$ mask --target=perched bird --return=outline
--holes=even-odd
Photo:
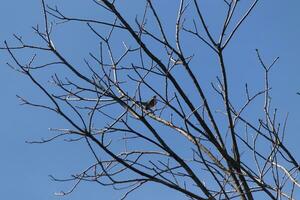
[[[157,103],[156,95],[154,95],[150,100],[145,102],[141,102],[141,104],[146,108],[144,109],[148,110],[154,107]]]

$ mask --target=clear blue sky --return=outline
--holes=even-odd
[[[78,200],[87,199],[91,200],[102,199],[116,199],[120,196],[108,188],[103,188],[97,185],[88,183],[81,184],[73,194],[62,198],[54,196],[54,192],[69,188],[69,183],[59,183],[51,181],[48,175],[52,174],[57,177],[66,178],[73,172],[80,170],[90,162],[91,156],[85,146],[81,144],[70,144],[59,141],[41,145],[30,145],[25,143],[26,140],[33,140],[51,135],[47,129],[53,127],[62,128],[66,124],[54,115],[42,110],[28,107],[20,106],[16,94],[36,100],[43,100],[38,90],[34,88],[29,80],[6,66],[6,62],[10,61],[6,52],[0,50],[0,119],[1,125],[0,156],[1,160],[0,169],[1,174],[0,185],[0,199],[23,199],[38,200],[67,199]],[[231,89],[235,90],[237,86],[235,76],[248,82],[254,88],[261,88],[262,72],[259,67],[254,49],[258,48],[267,62],[271,62],[277,55],[281,58],[271,74],[273,105],[279,108],[282,116],[289,111],[289,117],[286,142],[296,158],[300,160],[299,136],[300,104],[300,96],[295,94],[300,90],[300,49],[300,12],[300,1],[261,0],[252,14],[239,30],[233,43],[228,47],[227,58],[228,62],[237,67],[234,74],[229,74],[232,76]],[[2,46],[4,40],[12,41],[12,34],[16,33],[29,41],[34,37],[30,27],[42,22],[41,4],[40,0],[28,0],[24,1],[10,0],[3,0],[0,9],[0,45]],[[78,47],[87,48],[93,41],[89,38],[81,38],[81,41],[77,41],[80,33],[69,34],[68,37],[59,37],[59,27],[57,35],[61,48],[74,49],[69,55],[71,59],[78,59],[77,53],[79,53]],[[82,16],[100,16],[95,7],[86,5],[88,1],[75,1],[58,3],[62,9],[71,14],[76,15],[77,11]],[[182,199],[182,197],[164,189],[158,193],[155,186],[141,189],[128,198],[133,200],[142,199],[171,199],[169,195],[174,195],[173,199]],[[128,14],[128,18],[134,19],[139,0],[120,0],[124,5],[123,12]],[[206,11],[206,18],[209,19],[211,28],[215,28],[214,20],[218,18],[218,7]],[[173,5],[168,11],[175,7],[174,0],[164,0],[159,11],[161,15],[169,13],[165,10],[168,3]],[[217,6],[222,0],[212,0],[210,6]],[[171,20],[172,12],[166,21]],[[239,99],[236,95],[235,100]]]

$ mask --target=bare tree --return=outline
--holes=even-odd
[[[124,189],[123,200],[130,194],[147,183],[152,182],[184,194],[187,199],[236,199],[251,200],[259,196],[268,199],[295,199],[294,194],[300,185],[297,179],[299,164],[283,143],[286,120],[281,123],[277,120],[277,110],[270,107],[270,94],[269,73],[278,58],[269,64],[265,63],[259,51],[256,50],[258,61],[265,74],[265,86],[259,91],[252,95],[246,83],[244,97],[237,104],[232,101],[232,96],[236,95],[229,84],[228,67],[225,60],[224,51],[235,38],[237,31],[260,1],[252,0],[244,14],[237,11],[240,0],[226,0],[218,2],[227,11],[218,32],[211,31],[204,16],[201,2],[196,0],[184,1],[174,1],[178,6],[177,17],[174,21],[174,36],[170,34],[170,26],[165,26],[161,15],[158,11],[159,1],[144,0],[145,6],[142,15],[137,17],[133,22],[127,19],[121,8],[123,1],[109,0],[91,1],[100,11],[108,16],[106,20],[68,16],[57,7],[48,5],[42,0],[42,6],[44,25],[32,28],[41,42],[34,44],[23,40],[20,36],[14,35],[19,44],[11,45],[6,42],[2,49],[7,50],[13,61],[9,66],[28,77],[50,101],[46,105],[19,97],[23,104],[41,108],[54,112],[69,124],[69,128],[56,128],[50,129],[56,134],[52,137],[31,143],[45,143],[64,137],[68,142],[85,141],[96,161],[83,171],[73,175],[67,180],[75,183],[69,191],[58,193],[58,195],[68,195],[82,182],[91,181],[104,186],[112,186],[116,189]],[[87,52],[88,58],[84,59],[85,66],[68,59],[55,42],[54,36],[56,29],[71,23],[76,23],[81,27],[86,27],[95,39],[96,52]],[[209,84],[201,80],[203,75],[195,72],[201,64],[201,60],[196,58],[199,53],[188,48],[188,44],[191,40],[199,46],[205,46],[213,55],[219,67],[219,72]],[[256,120],[246,112],[256,98],[264,98],[263,110],[257,111]],[[44,84],[39,78],[45,73],[51,75],[51,83]],[[27,63],[17,55],[18,51],[30,53],[22,56],[30,55]],[[51,177],[59,182],[64,180]],[[208,97],[213,90],[213,98]]]

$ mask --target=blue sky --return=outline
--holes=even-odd
[[[97,185],[88,183],[80,185],[76,191],[67,197],[55,197],[53,193],[70,187],[69,183],[59,183],[51,181],[48,175],[52,174],[57,177],[66,178],[70,174],[84,168],[88,162],[91,162],[92,156],[88,151],[87,147],[81,143],[71,144],[59,141],[41,145],[29,145],[24,141],[37,139],[51,135],[47,129],[51,127],[64,127],[66,123],[52,113],[24,106],[20,106],[16,94],[36,100],[45,100],[27,78],[17,73],[5,65],[10,60],[6,51],[0,51],[0,90],[2,94],[0,100],[0,119],[1,125],[0,156],[1,160],[0,169],[1,174],[0,185],[0,199],[26,199],[37,200],[66,199],[79,200],[83,199],[96,200],[100,196],[104,199],[116,199],[120,195],[107,188],[103,188]],[[261,0],[254,11],[240,29],[225,53],[227,62],[234,67],[228,71],[231,77],[230,86],[233,92],[243,90],[237,83],[242,80],[246,82],[255,89],[262,88],[263,72],[260,67],[255,52],[256,47],[260,50],[266,62],[271,63],[277,56],[281,57],[271,73],[272,93],[272,104],[279,109],[281,118],[289,111],[289,118],[286,138],[286,142],[296,158],[300,161],[300,151],[298,142],[300,138],[299,131],[300,96],[296,95],[300,88],[299,76],[300,72],[300,49],[300,26],[299,1]],[[12,34],[22,35],[25,40],[35,41],[31,26],[42,23],[41,2],[37,0],[18,1],[14,0],[4,0],[0,8],[0,43],[2,47],[4,41],[13,42]],[[82,49],[88,49],[93,42],[93,38],[82,38],[80,31],[74,34],[66,33],[57,27],[55,36],[57,39],[58,47],[68,52],[69,59],[77,60]],[[67,13],[80,16],[105,17],[98,13],[96,8],[82,0],[74,2],[58,3],[61,1],[51,1],[52,6],[56,2]],[[165,199],[171,195],[173,199],[182,199],[182,197],[163,188],[161,193],[157,193],[157,185],[139,190],[128,199]],[[214,0],[209,3],[205,0],[203,7],[207,8],[205,13],[212,30],[217,29],[217,20],[220,16],[218,6],[222,0]],[[133,20],[139,7],[140,0],[122,0],[123,6],[121,10],[129,19]],[[166,13],[166,8],[173,0],[164,0],[158,10],[161,15],[166,14],[164,19],[166,24],[172,21],[176,13],[171,10],[178,5],[172,4]],[[214,65],[205,59],[206,53],[205,47],[201,51],[206,66]],[[189,42],[191,49],[198,48],[195,43]],[[63,30],[72,31],[72,26],[67,26]],[[241,96],[233,96],[233,101],[238,101]],[[212,77],[207,76],[205,82]],[[79,29],[83,32],[88,29]],[[199,68],[199,73],[204,71]]]

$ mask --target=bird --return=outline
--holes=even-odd
[[[152,108],[157,104],[157,99],[155,94],[151,99],[145,102],[141,102],[141,104],[146,108],[144,109],[148,110]]]

